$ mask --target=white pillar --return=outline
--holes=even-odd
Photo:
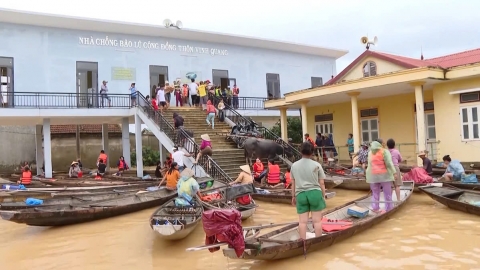
[[[42,171],[41,167],[43,166],[44,160],[42,133],[43,126],[41,125],[36,125],[36,161],[37,175],[41,175]]]
[[[122,119],[122,144],[123,154],[125,161],[128,165],[129,166],[131,166],[131,159],[130,142],[129,123],[129,119],[126,117]]]
[[[287,116],[287,109],[285,108],[280,108],[280,116],[281,134],[281,138],[286,142],[288,141]]]
[[[302,139],[307,132],[308,134],[307,116],[307,103],[301,103],[301,113],[302,131]]]
[[[44,142],[43,140],[44,147],[44,151],[45,171],[45,178],[52,178],[53,176],[52,162],[51,149],[51,138],[50,123],[50,119],[43,119],[43,130]]]
[[[108,151],[109,145],[108,128],[108,124],[102,124],[102,147],[106,154],[107,154],[108,158],[106,162],[107,167],[106,168],[108,171],[110,162],[112,159],[110,156],[109,149]]]
[[[360,139],[360,132],[359,121],[360,123],[358,112],[358,102],[357,98],[360,93],[358,92],[352,92],[350,93],[346,93],[350,96],[351,100],[352,120],[352,132],[354,143],[354,153],[358,152],[361,144]]]
[[[415,82],[410,84],[415,88],[416,113],[417,127],[417,137],[418,151],[426,151],[426,137],[425,118],[424,107],[423,90],[423,86],[424,82]],[[420,167],[423,163],[421,159],[417,158],[417,162]]]
[[[143,150],[142,141],[142,127],[141,129],[142,122],[140,118],[136,113],[135,115],[135,135],[136,149],[137,177],[143,177],[143,161],[142,148]]]
[[[163,148],[164,148],[160,140],[158,140],[159,144],[159,158],[160,160],[158,161],[163,162],[164,158],[163,152],[164,154]]]

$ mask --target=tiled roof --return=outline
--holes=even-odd
[[[325,85],[328,85],[336,83],[343,77],[363,59],[369,56],[375,57],[398,65],[408,69],[431,66],[434,66],[442,68],[448,68],[480,62],[480,48],[452,54],[434,58],[423,60],[385,53],[367,50],[358,57],[336,76],[325,83]]]
[[[76,132],[76,125],[52,125],[51,128],[51,134],[75,134]],[[102,133],[102,125],[98,124],[86,124],[84,125],[79,125],[80,129],[80,133],[86,133],[93,134]],[[122,133],[122,129],[121,129],[120,125],[112,124],[108,124],[108,129],[109,133]]]

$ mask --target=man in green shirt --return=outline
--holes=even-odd
[[[314,147],[309,141],[302,143],[301,148],[302,158],[293,164],[291,168],[291,172],[292,194],[295,194],[292,198],[292,205],[296,206],[297,212],[299,215],[299,233],[301,238],[306,240],[307,225],[309,217],[309,213],[311,212],[316,237],[322,236],[322,210],[326,208],[325,197],[325,183],[324,185],[325,174],[321,165],[317,162],[311,159],[314,152]]]

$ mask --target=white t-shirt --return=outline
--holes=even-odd
[[[194,82],[193,82],[189,84],[190,94],[191,95],[198,95],[198,85]]]
[[[178,150],[172,154],[173,161],[177,163],[179,167],[180,166],[184,166],[183,158],[184,156],[184,152],[180,150]]]
[[[157,92],[157,102],[166,102],[165,96],[165,92],[163,88],[160,88]]]

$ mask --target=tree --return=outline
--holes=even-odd
[[[288,137],[292,139],[293,143],[303,143],[302,125],[301,121],[299,117],[287,117],[287,129]],[[269,130],[271,131],[278,136],[281,137],[281,124],[282,123],[278,122]]]

